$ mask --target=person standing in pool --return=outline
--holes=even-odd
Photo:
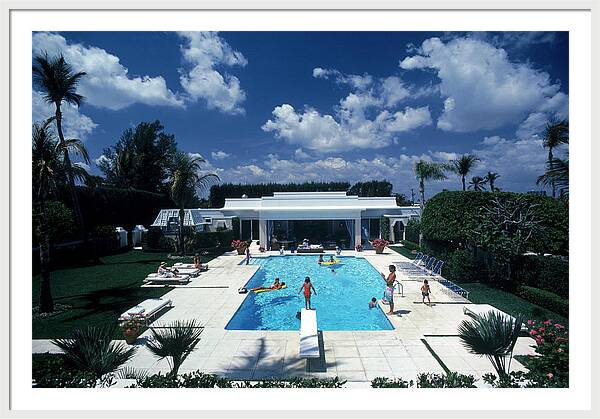
[[[305,298],[305,308],[308,310],[312,310],[311,305],[311,290],[316,295],[317,295],[316,291],[310,280],[311,279],[307,276],[303,284],[298,292],[299,295],[302,291]]]
[[[389,303],[390,309],[387,314],[394,314],[394,306],[393,295],[394,283],[396,280],[396,272],[395,274],[396,269],[394,265],[389,265],[390,274],[386,277],[384,273],[380,273],[382,277],[386,283],[386,288],[384,294],[384,300]]]

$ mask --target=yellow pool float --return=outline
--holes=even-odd
[[[284,285],[279,288],[266,288],[252,289],[253,292],[258,293],[266,292],[270,291],[274,291],[283,289],[287,288],[287,285]]]

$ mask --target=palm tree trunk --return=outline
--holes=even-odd
[[[552,147],[549,148],[548,159],[548,165],[551,165],[553,160],[553,156]],[[552,193],[552,197],[555,198],[556,196],[556,187],[554,179],[552,179],[551,182]]]
[[[419,184],[420,204],[421,220],[423,214],[425,198],[425,191],[424,180],[425,179],[421,178]],[[419,247],[421,247],[423,243],[423,235],[421,227],[419,230]]]
[[[182,256],[185,255],[184,242],[184,222],[185,212],[183,208],[179,208],[179,248]]]
[[[462,190],[465,191],[466,191],[465,176],[463,175],[461,176],[462,186]]]
[[[47,216],[44,203],[43,202],[39,204],[38,217],[38,234],[40,241],[39,245],[40,257],[40,273],[41,275],[40,288],[39,309],[41,313],[50,313],[54,311],[54,305],[53,298],[51,293],[49,260],[50,256],[50,240]]]

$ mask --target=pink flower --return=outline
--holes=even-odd
[[[564,329],[565,327],[559,324],[555,324],[555,326],[554,324],[555,328],[560,329]]]
[[[563,352],[562,348],[558,348],[556,352],[558,353],[562,353]]]
[[[536,335],[538,332],[535,330],[531,330],[530,333],[530,335]]]
[[[545,330],[545,328],[541,327],[543,328],[539,328],[539,332],[544,332]]]
[[[550,322],[552,321],[548,320],[544,322],[545,325],[549,325],[552,323]]]
[[[553,378],[553,374],[552,373],[548,373],[547,375],[548,379],[552,379]]]
[[[531,320],[528,320],[527,323],[529,325],[531,325],[535,323]]]

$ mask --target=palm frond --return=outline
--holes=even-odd
[[[179,368],[187,356],[193,351],[195,346],[198,342],[203,329],[199,326],[194,319],[189,321],[175,321],[161,328],[151,327],[152,337],[146,344],[151,353],[160,359],[168,358],[172,368],[171,374],[176,375]]]

